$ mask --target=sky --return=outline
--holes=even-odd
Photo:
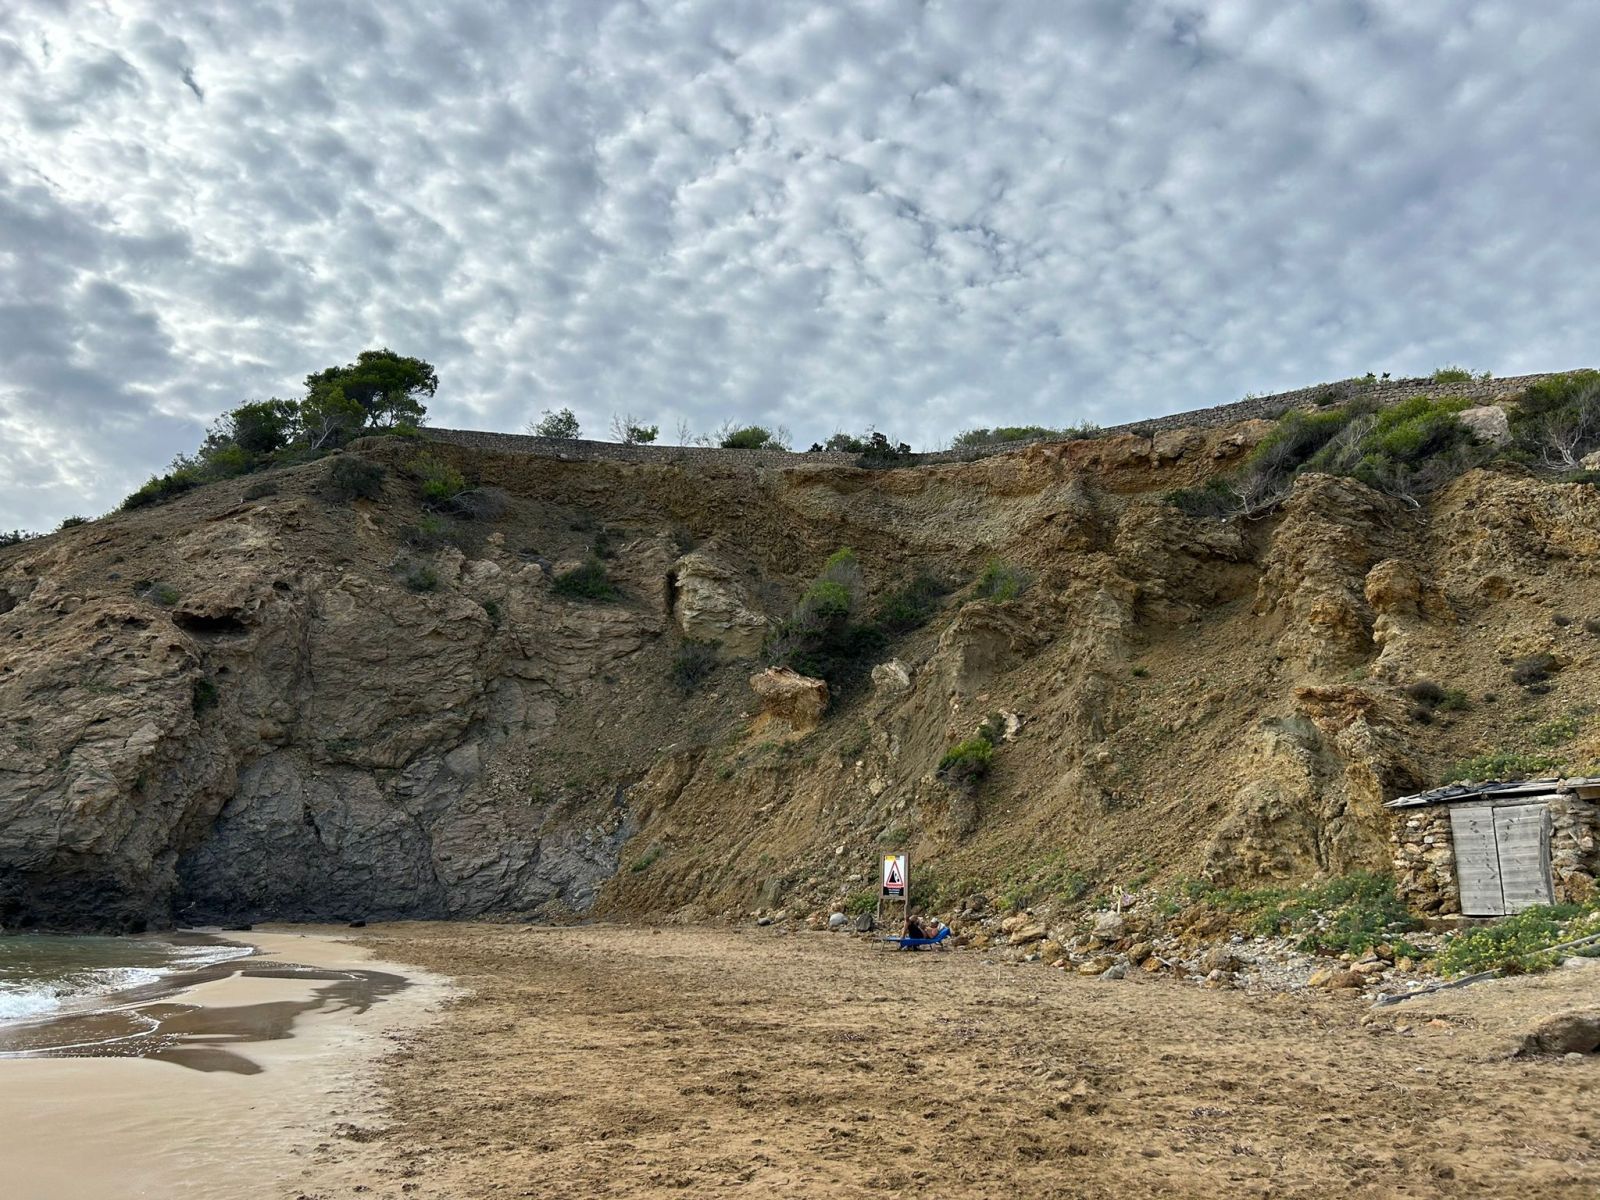
[[[1595,365],[1600,262],[1600,105],[1593,100],[1600,8],[1590,0],[1470,3],[1441,0],[854,0],[316,0],[217,4],[162,0],[6,0],[0,7],[0,528],[49,529],[68,514],[98,515],[199,440],[217,413],[247,400],[299,396],[304,375],[382,346],[432,361],[441,377],[431,424],[517,431],[545,410],[571,407],[594,437],[618,414],[703,433],[729,420],[786,426],[797,444],[873,427],[927,449],[972,426],[1125,421],[1363,373],[1423,374],[1448,363],[1505,374]]]

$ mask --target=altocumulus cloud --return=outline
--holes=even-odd
[[[254,4],[10,0],[0,17],[0,526],[47,527],[67,513],[104,511],[234,402],[293,391],[301,375],[379,344],[431,359],[442,373],[437,423],[514,429],[543,408],[569,405],[595,430],[616,410],[705,430],[728,417],[787,424],[801,442],[870,424],[928,446],[971,424],[1126,419],[1374,369],[1416,373],[1452,360],[1505,373],[1592,363],[1600,120],[1589,82],[1600,9],[1588,0],[1477,4],[1427,0],[1217,0],[1132,4],[1117,0],[571,0],[437,3],[318,0]]]

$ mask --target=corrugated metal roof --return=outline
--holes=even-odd
[[[1540,796],[1575,792],[1584,799],[1600,799],[1600,777],[1579,777],[1575,778],[1550,778],[1509,782],[1493,781],[1452,784],[1413,795],[1400,797],[1385,803],[1384,808],[1395,809],[1491,799],[1495,800],[1534,799]]]

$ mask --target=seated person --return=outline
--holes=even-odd
[[[937,919],[930,917],[921,917],[910,915],[907,919],[905,936],[910,938],[929,939],[936,937],[944,927]]]

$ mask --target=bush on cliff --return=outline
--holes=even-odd
[[[1037,441],[1066,441],[1091,439],[1099,436],[1104,432],[1096,422],[1085,420],[1075,425],[1057,428],[1034,425],[992,428],[982,427],[965,430],[951,440],[951,449],[957,451],[982,449],[999,445]]]
[[[722,449],[783,449],[781,443],[772,432],[761,426],[753,425],[731,430],[722,435],[719,444]]]
[[[994,748],[991,742],[982,736],[967,739],[951,747],[942,757],[936,770],[936,777],[954,785],[964,787],[974,787],[990,774],[993,764]]]
[[[573,599],[607,602],[619,597],[622,593],[610,580],[602,561],[596,557],[592,557],[581,565],[556,576],[553,581],[552,590],[558,595]]]
[[[1552,377],[1530,386],[1509,414],[1513,446],[1528,461],[1551,469],[1573,471],[1584,457],[1600,447],[1600,371],[1582,370]]]
[[[385,472],[383,467],[353,454],[345,454],[337,458],[329,474],[329,488],[334,496],[347,502],[359,499],[375,500],[381,496]]]
[[[412,460],[407,467],[418,480],[423,502],[433,508],[447,504],[467,489],[467,483],[461,472],[455,467],[430,453],[425,453]]]
[[[439,380],[429,363],[384,349],[363,351],[355,363],[327,368],[306,376],[306,394],[299,400],[272,399],[245,403],[219,416],[194,454],[177,455],[167,473],[153,478],[122,502],[123,511],[166,502],[198,486],[271,468],[313,461],[365,432],[414,431],[427,412],[420,397],[434,395]]]
[[[990,559],[977,579],[973,593],[980,598],[1002,603],[1015,598],[1025,591],[1029,583],[1028,575],[1019,568],[1005,563],[997,559]]]
[[[1493,447],[1479,446],[1457,415],[1470,404],[1462,398],[1417,396],[1384,409],[1363,398],[1333,409],[1288,411],[1238,468],[1193,487],[1172,490],[1165,501],[1192,516],[1229,516],[1264,512],[1286,499],[1298,474],[1309,471],[1352,477],[1381,492],[1411,504],[1494,454]]]
[[[694,639],[685,639],[680,645],[674,657],[672,667],[672,679],[678,690],[686,694],[695,691],[704,680],[711,676],[717,666],[718,656],[716,643]]]

